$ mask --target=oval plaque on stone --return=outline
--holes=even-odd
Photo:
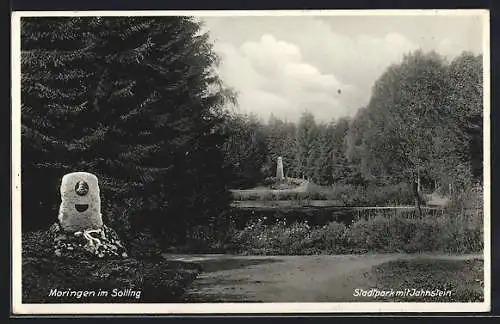
[[[75,172],[64,175],[62,179],[60,191],[61,195],[61,201],[58,218],[62,229],[66,232],[75,232],[90,229],[97,229],[103,226],[101,211],[100,192],[97,177],[93,174],[85,172]]]

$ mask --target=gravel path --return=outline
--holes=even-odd
[[[438,255],[420,254],[416,255],[400,254],[335,255],[305,256],[247,256],[225,255],[171,255],[165,254],[166,259],[200,263],[203,271],[186,293],[185,298],[187,302],[328,302],[364,301],[352,296],[355,288],[369,289],[375,286],[367,274],[372,267],[387,262],[396,260],[421,258],[454,259],[459,260],[477,258],[482,258],[482,255]]]

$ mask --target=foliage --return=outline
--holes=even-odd
[[[450,85],[450,90],[447,97],[449,104],[453,109],[452,118],[452,124],[457,126],[458,131],[453,132],[456,142],[456,153],[460,158],[461,162],[467,164],[475,180],[482,180],[483,162],[483,131],[483,78],[482,55],[475,55],[464,51],[449,64],[448,81]]]
[[[196,277],[200,271],[197,265],[189,263],[167,261],[160,256],[145,258],[130,258],[122,259],[110,258],[100,259],[65,257],[67,258],[54,257],[54,240],[57,233],[51,229],[47,231],[25,232],[22,236],[22,297],[24,303],[48,303],[107,302],[117,303],[156,302],[171,302],[180,301],[182,295],[187,287]],[[78,298],[74,296],[59,297],[49,296],[50,291],[55,289],[65,292],[69,289],[76,291],[108,291],[108,296],[94,296]],[[112,297],[113,289],[121,290],[128,289],[141,292],[139,296]]]
[[[474,179],[481,180],[482,138],[482,57],[463,52],[449,64],[435,52],[425,53],[417,51],[405,56],[402,62],[389,67],[375,83],[370,101],[366,108],[359,110],[351,124],[347,139],[348,146],[347,155],[352,162],[358,165],[365,178],[370,179],[386,179],[391,182],[406,180],[414,183],[418,178],[434,189],[446,187],[451,184],[459,191]]]
[[[54,241],[55,235],[48,231],[30,231],[22,234],[22,254],[23,258],[28,256],[45,258],[54,256]]]
[[[483,251],[483,229],[482,222],[471,220],[483,215],[457,215],[448,211],[433,217],[418,218],[416,214],[406,214],[396,211],[381,211],[366,218],[360,218],[347,225],[343,223],[332,221],[324,225],[309,225],[307,220],[297,221],[290,224],[284,219],[268,220],[264,217],[250,221],[244,228],[234,231],[232,242],[240,248],[240,252],[254,254],[328,254],[374,252],[390,253],[399,252],[411,253],[422,252],[469,253]]]
[[[162,250],[161,245],[158,239],[154,235],[152,230],[145,229],[136,233],[134,237],[130,240],[129,245],[129,250],[131,256],[137,259],[148,259],[157,258],[161,256]]]
[[[103,217],[131,239],[132,233],[147,225],[155,229],[155,235],[182,240],[187,228],[195,223],[214,224],[229,204],[229,196],[226,190],[227,176],[222,148],[226,138],[221,125],[225,117],[223,106],[232,98],[215,73],[217,59],[205,33],[200,33],[200,23],[189,17],[50,17],[22,19],[22,159],[23,188],[41,188],[37,190],[23,190],[23,225],[27,228],[44,228],[57,214],[59,181],[65,173],[80,170],[96,173],[100,181]]]
[[[348,119],[341,119],[335,122],[327,123],[317,123],[311,113],[304,113],[298,123],[281,121],[272,115],[267,123],[263,123],[255,117],[242,115],[233,117],[226,125],[233,135],[226,144],[226,158],[235,170],[235,176],[240,182],[232,182],[240,188],[246,188],[260,183],[265,179],[276,175],[276,165],[278,157],[282,157],[285,177],[307,179],[318,184],[325,185],[345,181],[345,177],[350,177],[351,167],[344,156],[345,146],[345,138],[349,125]]]
[[[401,260],[388,262],[372,268],[368,276],[375,282],[377,282],[376,288],[382,291],[392,290],[397,291],[406,291],[406,289],[417,290],[416,294],[420,293],[422,295],[408,296],[395,296],[383,298],[382,301],[401,302],[480,302],[484,300],[484,289],[481,282],[484,282],[484,264],[483,260],[476,259],[470,260],[435,260],[422,258],[413,260]],[[439,289],[442,293],[452,292],[441,296],[428,296],[427,291],[435,292]]]
[[[266,189],[260,190],[253,190],[249,192],[241,191],[233,191],[232,196],[233,200],[244,201],[266,201],[289,200],[305,201],[308,200],[328,200],[338,202],[338,206],[377,206],[400,205],[407,205],[412,203],[414,198],[411,188],[405,183],[382,186],[372,186],[336,185],[329,187],[308,186],[307,190],[301,191],[285,190],[289,188],[281,188],[281,191],[271,191]]]
[[[143,241],[137,234],[147,228],[155,246],[199,244],[201,248],[210,244],[222,244],[231,233],[229,207],[231,198],[228,189],[253,187],[274,176],[277,157],[282,156],[286,178],[306,179],[329,189],[311,186],[306,192],[256,193],[238,199],[279,200],[335,199],[347,206],[377,206],[393,204],[423,203],[419,186],[453,195],[452,208],[446,212],[460,217],[428,220],[378,217],[357,223],[346,232],[355,231],[359,236],[340,235],[359,249],[420,250],[478,250],[481,224],[467,206],[470,189],[482,182],[482,57],[465,52],[449,62],[436,53],[412,52],[386,70],[374,84],[370,100],[354,117],[320,122],[306,110],[297,123],[280,120],[273,116],[265,123],[253,115],[230,114],[225,108],[236,103],[235,93],[223,85],[216,72],[218,60],[199,22],[194,17],[31,17],[22,19],[21,60],[22,76],[22,187],[37,190],[22,190],[23,230],[46,228],[57,216],[60,180],[65,173],[81,170],[95,173],[100,181],[104,221],[127,241]],[[272,248],[284,252],[307,250],[316,243],[331,249],[339,244],[322,242],[322,230],[306,230],[298,223],[293,230],[283,229]],[[393,242],[384,238],[382,233],[396,234]],[[465,225],[465,219],[474,221]]]
[[[267,186],[271,189],[276,189],[274,190],[281,189],[279,190],[293,189],[298,187],[302,185],[308,185],[306,184],[308,183],[303,180],[294,178],[289,178],[279,179],[275,177],[269,177],[265,179],[264,178],[263,184]]]
[[[389,67],[373,85],[371,98],[366,107],[360,108],[352,119],[342,118],[328,122],[315,120],[314,116],[306,111],[296,123],[281,120],[273,116],[265,123],[260,122],[255,126],[268,149],[261,148],[255,159],[245,159],[247,168],[261,171],[259,178],[275,175],[276,160],[279,155],[283,158],[285,174],[289,177],[304,178],[321,185],[335,185],[344,184],[360,186],[376,185],[381,186],[406,182],[410,185],[420,185],[413,194],[415,200],[417,191],[445,190],[448,195],[452,191],[457,192],[482,179],[482,56],[464,52],[449,62],[435,52],[424,52],[420,50],[406,54],[402,61]],[[254,135],[248,135],[241,142],[249,146],[254,140]]]
[[[248,116],[240,115],[236,115],[229,118],[224,125],[228,139],[224,144],[225,161],[232,172],[232,177],[233,181],[230,184],[234,187],[244,188],[254,186],[264,179],[262,169],[267,157],[268,151],[265,141],[265,136],[263,127],[260,121],[253,115]]]
[[[180,302],[183,294],[188,285],[195,279],[200,270],[193,264],[178,262],[172,262],[164,260],[139,260],[135,259],[117,260],[96,260],[92,261],[64,260],[57,260],[28,256],[23,258],[22,285],[22,297],[24,303],[75,303],[88,302],[101,303],[105,302],[109,303]],[[74,291],[96,291],[94,296],[78,298],[74,296],[58,297],[50,296],[50,291],[55,289],[66,292],[68,288]],[[122,297],[112,296],[113,290],[123,290],[129,289],[135,292],[141,292],[138,299],[135,294]],[[98,291],[108,291],[108,296],[97,296]]]

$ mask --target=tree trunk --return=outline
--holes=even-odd
[[[421,215],[422,217],[421,204],[418,187],[418,182],[414,180],[412,182],[413,191],[415,199],[415,207],[417,211],[417,214],[420,219]]]
[[[417,190],[419,194],[421,191],[421,185],[420,170],[421,169],[417,168]]]

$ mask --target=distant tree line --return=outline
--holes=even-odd
[[[318,184],[325,185],[348,183],[357,185],[376,184],[380,185],[406,182],[429,190],[460,188],[482,180],[482,119],[483,101],[482,56],[464,52],[449,62],[435,52],[416,51],[406,55],[402,61],[387,68],[375,83],[367,106],[360,108],[354,118],[341,118],[328,123],[316,121],[311,113],[305,112],[297,123],[283,121],[273,116],[267,121],[260,120],[255,116],[239,115],[228,121],[234,133],[225,145],[226,157],[236,172],[235,185],[257,185],[264,177],[274,176],[277,157],[283,156],[285,172],[288,177],[306,178]]]

